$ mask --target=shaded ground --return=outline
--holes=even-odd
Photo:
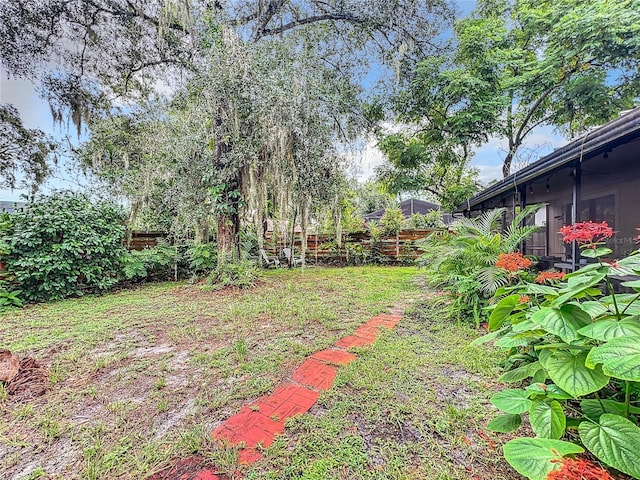
[[[144,478],[162,470],[176,458],[197,458],[204,466],[213,465],[231,478],[236,477],[235,451],[216,448],[210,440],[211,431],[245,404],[273,389],[310,355],[352,332],[369,317],[422,295],[414,280],[413,268],[363,268],[268,272],[263,284],[249,292],[202,292],[197,286],[162,284],[102,297],[73,300],[29,308],[0,317],[0,346],[39,361],[49,374],[46,394],[39,396],[10,395],[0,401],[0,479],[47,478],[55,479]],[[363,350],[357,361],[340,370],[333,389],[323,394],[311,413],[291,420],[289,434],[279,438],[256,465],[241,469],[246,478],[354,479],[359,478],[513,478],[500,459],[496,438],[487,436],[481,429],[493,412],[487,409],[495,361],[483,350],[465,347],[474,332],[453,327],[438,313],[433,319],[428,310],[401,323],[393,333],[385,334],[373,348]]]

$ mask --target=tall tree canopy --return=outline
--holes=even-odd
[[[96,139],[109,137],[107,153],[84,155],[98,160],[92,165],[103,165],[102,174],[115,178],[118,161],[138,175],[126,177],[129,191],[141,191],[133,185],[137,181],[146,186],[145,195],[156,195],[169,184],[200,211],[210,205],[217,216],[218,239],[229,253],[237,243],[241,205],[249,203],[244,196],[250,187],[263,188],[264,180],[275,167],[296,187],[287,191],[292,195],[326,194],[332,188],[319,188],[321,175],[329,178],[336,158],[332,142],[358,132],[353,127],[361,124],[358,81],[369,73],[368,67],[382,63],[395,68],[438,49],[436,37],[446,25],[451,12],[445,0],[373,0],[369,2],[337,0],[243,0],[239,1],[169,0],[0,0],[0,57],[8,73],[38,82],[57,120],[69,114],[78,128],[93,114]],[[135,107],[161,91],[180,94],[167,109],[155,109],[152,115]],[[304,56],[304,61],[293,62],[276,58],[281,44],[287,57]],[[154,135],[154,145],[140,144],[138,134]],[[280,60],[290,64],[284,77],[277,74]],[[113,105],[125,105],[127,115],[114,115]],[[259,58],[268,60],[271,74],[255,61]],[[270,43],[265,51],[250,47]],[[311,208],[308,201],[299,203],[302,209]],[[281,109],[276,101],[286,96]]]
[[[40,130],[24,128],[19,113],[13,106],[0,104],[0,188],[15,188],[19,186],[34,186],[40,183],[49,171],[48,161],[55,148],[55,143]]]
[[[633,106],[640,92],[640,0],[610,0],[479,0],[476,9],[469,17],[456,22],[454,30],[457,43],[454,55],[429,57],[420,62],[412,74],[404,78],[406,90],[398,99],[397,107],[403,112],[402,119],[419,125],[419,136],[409,136],[404,148],[415,141],[428,145],[432,139],[451,138],[460,145],[481,145],[491,136],[504,137],[509,147],[503,162],[503,175],[507,176],[524,140],[537,126],[552,125],[569,136],[610,120],[622,110]]]

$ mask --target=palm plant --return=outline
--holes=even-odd
[[[509,224],[503,227],[503,220],[507,208],[499,208],[485,212],[477,218],[460,218],[453,223],[453,233],[436,232],[423,241],[420,246],[424,253],[418,262],[430,272],[430,282],[434,285],[443,287],[455,295],[453,306],[458,317],[471,312],[477,323],[480,323],[480,312],[482,307],[498,288],[508,283],[508,272],[495,266],[499,254],[515,252],[523,241],[530,237],[537,227],[524,225],[526,217],[538,211],[543,205],[532,205],[520,210]]]

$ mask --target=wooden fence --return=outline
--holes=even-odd
[[[368,232],[345,234],[341,247],[338,249],[334,237],[324,234],[307,234],[307,262],[323,263],[332,262],[348,262],[356,257],[365,255],[369,258],[374,252],[374,246]],[[406,230],[399,232],[398,236],[382,236],[377,246],[378,254],[390,262],[416,258],[423,252],[415,246],[415,241],[422,239],[434,232],[444,230],[430,229],[428,230]],[[132,231],[129,236],[126,245],[129,250],[141,250],[157,246],[158,240],[167,238],[167,234],[163,232],[150,232]],[[281,254],[283,247],[290,247],[289,242],[286,246],[280,239],[277,243],[273,237],[273,232],[266,232],[265,237],[265,249],[269,255],[276,256]],[[294,250],[296,255],[300,254],[302,246],[302,234],[297,233],[294,240]]]
[[[374,246],[368,232],[346,234],[339,250],[332,236],[321,234],[308,234],[306,258],[308,262],[349,261],[349,256],[355,256],[364,254],[368,256],[372,255]],[[432,229],[428,230],[406,230],[399,232],[398,236],[382,236],[378,245],[378,254],[384,257],[389,261],[417,258],[422,252],[416,247],[414,242],[424,238],[436,231],[442,230]],[[267,232],[265,236],[265,249],[269,255],[278,255],[285,246],[289,248],[290,244],[285,245],[280,241],[274,241],[273,232]],[[294,248],[296,255],[300,254],[302,246],[302,234],[297,233],[294,240]]]
[[[159,239],[166,239],[168,235],[164,232],[150,232],[132,231],[127,240],[126,245],[129,250],[135,250],[139,251],[157,246]]]

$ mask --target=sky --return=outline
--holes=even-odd
[[[0,103],[11,103],[18,109],[27,128],[37,128],[59,139],[68,136],[71,141],[77,143],[74,127],[69,128],[65,125],[54,125],[48,105],[39,96],[34,86],[28,81],[9,77],[0,65]],[[479,169],[480,181],[485,184],[502,177],[501,170],[502,160],[505,156],[506,148],[504,140],[493,138],[476,151],[471,165]],[[373,139],[365,143],[365,147],[355,155],[355,163],[353,173],[362,182],[373,177],[377,166],[381,165],[385,160],[383,155],[377,148]],[[567,142],[561,136],[555,133],[551,127],[544,127],[537,130],[526,139],[524,147],[530,149],[532,159],[539,158]],[[72,178],[67,172],[63,163],[43,187],[43,192],[52,189],[66,188],[79,189],[78,178]],[[18,201],[27,192],[20,190],[0,190],[0,200]],[[476,1],[457,1],[461,16],[467,15],[474,7]]]

